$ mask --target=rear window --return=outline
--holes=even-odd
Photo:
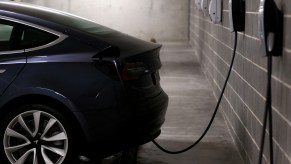
[[[58,36],[56,36],[50,33],[33,28],[29,27],[25,27],[27,28],[24,28],[22,34],[19,47],[24,49],[36,47],[48,44],[48,43],[52,42],[58,38]]]

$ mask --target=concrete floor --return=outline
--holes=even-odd
[[[207,125],[213,112],[216,103],[211,86],[202,71],[199,64],[197,57],[195,57],[192,48],[187,44],[180,44],[165,44],[161,52],[161,58],[163,66],[160,72],[161,78],[161,83],[163,88],[169,96],[169,105],[165,123],[162,128],[162,133],[156,141],[165,147],[171,150],[179,150],[191,144],[200,136]],[[221,114],[218,113],[213,125],[204,139],[193,149],[183,154],[177,155],[169,155],[164,153],[158,149],[151,142],[140,147],[137,160],[137,164],[241,164],[242,160],[229,133],[228,128]]]

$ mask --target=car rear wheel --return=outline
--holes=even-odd
[[[35,104],[36,105],[25,105],[8,114],[2,122],[0,126],[0,138],[3,141],[0,147],[0,159],[6,163],[33,164],[41,164],[39,163],[53,164],[72,163],[68,161],[73,158],[74,147],[73,143],[75,139],[68,121],[64,116],[55,109],[47,106]]]

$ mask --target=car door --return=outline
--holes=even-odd
[[[26,56],[24,52],[24,50],[18,48],[17,44],[18,44],[22,34],[22,32],[19,28],[17,23],[11,22],[0,18],[0,97],[4,92],[5,90],[17,76],[26,63]]]

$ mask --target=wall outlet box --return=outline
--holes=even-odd
[[[202,0],[201,3],[201,8],[204,15],[205,16],[207,16],[209,12],[208,9],[208,0]]]
[[[201,10],[201,0],[195,0],[195,2],[197,9]]]
[[[221,22],[221,15],[222,11],[221,4],[221,0],[211,0],[209,6],[209,13],[211,20],[214,24],[216,24],[220,22]]]

